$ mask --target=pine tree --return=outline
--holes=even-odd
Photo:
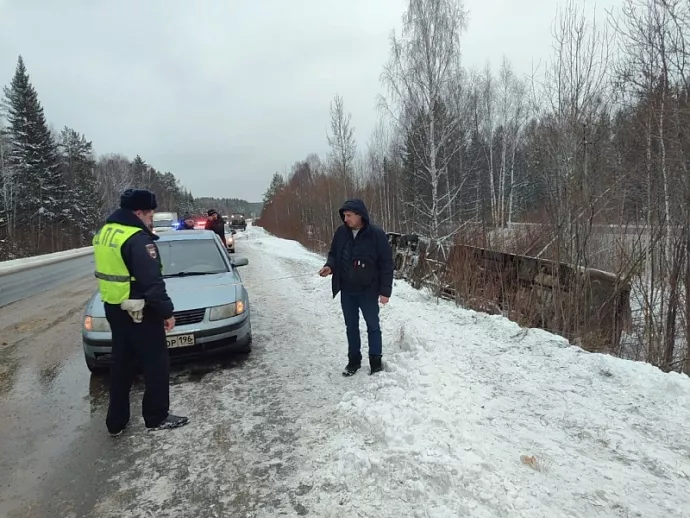
[[[130,187],[137,188],[147,188],[146,183],[148,176],[149,165],[142,159],[140,155],[136,155],[134,159],[131,164],[131,175],[133,183]]]
[[[11,169],[18,195],[16,206],[18,220],[34,223],[37,217],[39,227],[63,221],[68,211],[61,198],[67,190],[60,168],[56,144],[47,126],[43,109],[36,92],[29,79],[23,59],[19,56],[15,74],[10,86],[4,88],[7,110],[8,132],[10,136],[10,152],[7,158],[8,167]]]
[[[9,135],[0,119],[0,241],[11,235],[12,226],[13,202],[13,182],[11,174],[11,170],[8,166],[6,157],[9,155],[10,147]]]
[[[194,213],[198,212],[197,202],[196,201],[192,193],[191,192],[187,192],[186,205],[187,209],[190,213]]]
[[[270,204],[271,200],[285,187],[285,182],[283,177],[277,171],[273,176],[270,185],[267,190],[264,194],[263,201],[264,205]]]
[[[61,132],[59,146],[63,172],[69,187],[66,200],[70,209],[69,218],[78,229],[82,241],[87,239],[98,225],[100,218],[100,199],[95,172],[95,162],[91,142],[86,140],[85,136],[70,128],[66,127]]]

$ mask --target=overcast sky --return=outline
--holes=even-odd
[[[390,31],[399,27],[407,0],[0,0],[0,85],[10,83],[18,54],[22,54],[50,123],[58,130],[67,125],[88,136],[98,154],[116,152],[132,157],[139,154],[156,169],[173,172],[196,196],[225,196],[259,201],[275,170],[282,172],[312,151],[325,156],[330,102],[336,92],[343,96],[347,110],[351,112],[360,148],[364,149],[376,121],[375,96],[383,91],[379,75],[388,56]],[[465,0],[470,22],[463,40],[463,65],[482,67],[489,58],[497,67],[505,53],[519,73],[529,73],[533,61],[548,59],[551,51],[551,25],[559,0]],[[617,5],[616,0],[598,0],[598,7]]]

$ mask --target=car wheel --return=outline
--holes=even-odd
[[[241,347],[238,351],[238,352],[246,354],[250,353],[252,349],[253,337],[250,333],[247,343]]]
[[[88,359],[90,358],[85,358],[86,364],[88,369],[92,374],[96,374],[97,375],[106,373],[108,370],[108,368],[98,364],[92,360]]]

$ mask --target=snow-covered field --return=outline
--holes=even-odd
[[[113,493],[101,499],[98,516],[123,516],[121,494],[131,495],[127,516],[362,517],[690,517],[690,378],[674,373],[666,374],[648,365],[585,352],[542,330],[527,330],[504,318],[461,309],[396,281],[391,302],[381,311],[384,334],[384,372],[370,377],[366,367],[350,379],[339,375],[346,362],[346,342],[339,301],[330,297],[330,281],[316,275],[324,260],[293,242],[277,239],[252,226],[238,241],[238,255],[250,257],[250,265],[241,271],[250,292],[255,343],[251,359],[235,369],[214,371],[196,383],[179,383],[172,387],[173,409],[190,415],[191,425],[167,434],[148,434],[136,429],[118,439],[123,453],[122,472],[111,480]]]

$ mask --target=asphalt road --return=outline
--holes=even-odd
[[[282,280],[281,291],[275,281],[268,283],[266,276],[285,277],[295,273],[290,263],[278,265],[274,256],[265,256],[261,242],[253,245],[238,243],[238,255],[249,257],[250,265],[241,272],[252,298],[253,352],[249,355],[232,355],[213,361],[202,361],[174,368],[171,374],[171,411],[190,416],[190,424],[176,431],[147,433],[140,415],[144,381],[138,377],[131,393],[132,424],[122,436],[111,439],[105,429],[109,385],[107,376],[91,376],[84,362],[80,331],[83,308],[96,286],[88,259],[70,261],[65,265],[42,269],[43,280],[61,284],[31,296],[38,289],[28,283],[40,270],[28,272],[14,278],[13,298],[27,297],[0,308],[0,517],[7,518],[121,518],[173,517],[177,516],[266,518],[309,514],[302,501],[317,492],[294,476],[311,449],[300,442],[315,440],[305,433],[305,424],[333,418],[338,392],[317,391],[305,381],[303,371],[320,372],[320,357],[313,352],[327,341],[316,331],[305,337],[302,327],[294,325],[306,310],[294,302],[301,287],[301,280]],[[286,362],[286,345],[306,342],[303,353],[291,351]],[[318,440],[333,424],[314,427]],[[334,372],[337,383],[343,377]]]
[[[90,254],[85,256],[79,257],[18,272],[0,276],[0,308],[57,287],[83,279],[89,276],[93,278],[94,266],[93,256]]]
[[[0,467],[0,516],[10,518],[103,516],[104,510],[97,505],[101,498],[115,496],[110,479],[125,468],[150,457],[125,440],[114,440],[107,435],[104,423],[108,397],[108,376],[91,376],[84,363],[80,339],[80,329],[83,308],[96,287],[92,257],[88,256],[1,277],[4,307],[0,308]],[[231,369],[247,358],[243,356],[226,358],[216,363],[199,362],[192,366],[175,369],[171,375],[171,385],[196,384],[208,373]],[[139,419],[143,382],[138,378],[132,393],[133,421]],[[137,499],[129,494],[127,505],[137,510]]]

